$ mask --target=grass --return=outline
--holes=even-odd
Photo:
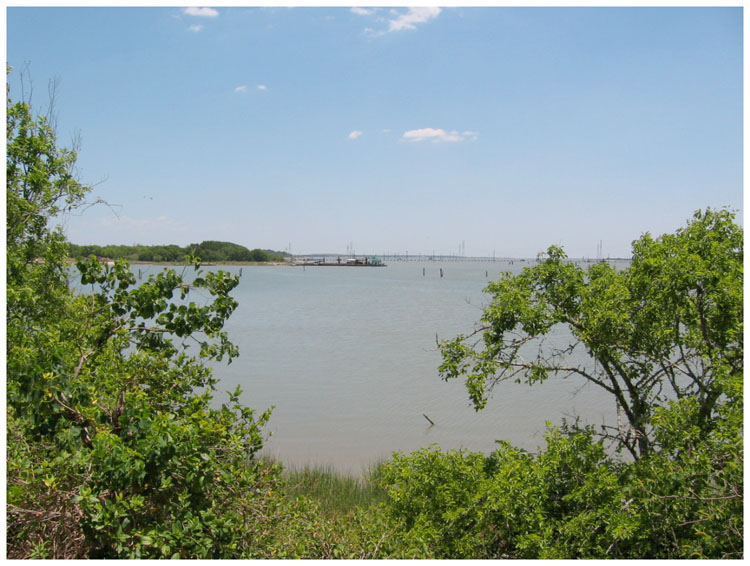
[[[291,496],[305,496],[318,502],[323,513],[328,514],[346,514],[358,507],[368,507],[386,500],[386,491],[377,484],[377,480],[381,464],[373,465],[360,477],[340,473],[330,466],[316,466],[300,468],[286,468],[282,475]]]
[[[254,539],[258,549],[257,558],[288,559],[292,558],[337,559],[416,558],[432,556],[421,542],[413,542],[408,533],[404,534],[389,517],[385,505],[380,505],[387,500],[386,490],[378,486],[377,478],[381,476],[384,462],[373,465],[358,475],[343,473],[330,466],[310,465],[297,467],[285,466],[273,457],[261,456],[259,460],[261,474],[266,467],[268,476],[274,478],[274,496],[269,503],[266,515],[259,523],[259,536]]]

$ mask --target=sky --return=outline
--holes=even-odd
[[[603,257],[630,257],[631,242],[647,232],[657,235],[683,227],[697,209],[730,207],[743,222],[743,16],[742,7],[705,8],[311,7],[236,7],[9,7],[6,14],[7,62],[14,68],[8,79],[12,99],[23,97],[21,72],[38,112],[45,110],[48,82],[54,79],[58,140],[65,147],[80,138],[78,172],[80,180],[93,186],[91,196],[108,202],[62,219],[68,239],[75,244],[186,244],[208,240],[230,241],[252,248],[288,250],[295,254],[354,251],[359,254],[425,253],[532,258],[552,244],[562,246],[571,257],[596,257],[600,242]]]

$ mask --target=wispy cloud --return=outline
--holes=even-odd
[[[189,7],[183,9],[183,13],[187,15],[199,17],[217,17],[219,14],[218,10],[208,7]]]
[[[376,11],[376,9],[372,8],[352,7],[350,11],[356,15],[365,16],[373,15]]]
[[[204,28],[204,26],[202,25],[193,25],[189,26],[188,30],[192,32],[201,32]]]
[[[418,25],[423,24],[437,17],[443,10],[438,7],[416,7],[406,9],[406,11],[394,9],[390,10],[390,17],[385,19],[382,15],[378,15],[375,19],[379,22],[387,21],[387,29],[376,30],[370,27],[365,28],[364,33],[369,36],[376,37],[389,33],[407,30],[412,30],[416,29]],[[372,16],[377,13],[377,9],[356,8],[352,8],[351,11],[356,14],[364,16]]]
[[[429,141],[436,143],[443,142],[452,142],[475,141],[478,137],[478,132],[468,131],[459,132],[458,130],[447,131],[443,129],[427,128],[406,131],[402,136],[402,141],[416,142]]]
[[[249,88],[248,85],[239,85],[234,88],[234,92],[239,93],[247,93]],[[258,84],[255,88],[259,91],[264,92],[268,90],[267,86],[263,84]]]
[[[409,29],[416,29],[417,24],[424,23],[435,18],[441,13],[442,9],[438,7],[419,7],[415,8],[409,8],[406,13],[393,12],[397,14],[396,18],[389,20],[389,32],[398,31]]]
[[[354,130],[348,135],[348,139],[352,140],[356,140],[358,138],[363,135],[363,132],[358,130]]]

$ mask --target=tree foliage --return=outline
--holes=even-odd
[[[730,402],[720,407],[718,421],[706,438],[700,435],[681,403],[660,411],[655,427],[659,437],[682,452],[678,458],[660,452],[628,463],[613,458],[593,429],[564,426],[547,430],[546,445],[535,454],[516,448],[503,441],[491,455],[461,451],[442,452],[435,446],[410,454],[396,454],[383,468],[383,482],[390,496],[384,509],[401,537],[409,537],[411,547],[418,541],[424,545],[423,554],[443,558],[512,558],[535,559],[619,558],[743,558],[743,454],[741,392],[735,391]],[[685,430],[694,433],[686,440]]]
[[[510,379],[534,384],[551,378],[578,375],[610,393],[629,425],[609,432],[618,444],[638,459],[659,447],[652,421],[655,411],[683,398],[697,402],[696,424],[705,434],[714,426],[718,401],[724,391],[725,377],[743,375],[743,234],[728,210],[696,212],[692,221],[684,228],[656,239],[647,234],[634,242],[632,264],[619,272],[607,263],[596,264],[587,272],[568,260],[561,248],[551,247],[538,265],[526,269],[519,275],[509,274],[486,287],[491,299],[475,332],[442,343],[443,364],[439,368],[444,379],[464,377],[471,400],[477,409],[484,407],[491,391],[498,383]],[[569,332],[570,341],[561,345],[546,338],[562,326]]]
[[[111,259],[124,259],[132,261],[186,263],[191,256],[198,257],[204,262],[220,263],[225,262],[260,262],[285,261],[288,257],[283,253],[270,250],[264,250],[256,249],[250,250],[243,246],[229,242],[205,241],[199,244],[193,244],[183,247],[175,245],[157,245],[153,246],[135,245],[131,246],[121,245],[81,245],[69,244],[69,253],[71,257],[78,258],[93,256]]]
[[[728,211],[698,211],[685,229],[655,239],[647,234],[634,243],[632,264],[620,272],[602,263],[585,272],[567,260],[562,250],[553,246],[537,265],[488,285],[491,300],[475,333],[442,343],[442,376],[447,379],[463,377],[475,408],[482,409],[497,384],[510,379],[531,384],[577,375],[608,391],[626,416],[628,425],[601,433],[576,423],[548,430],[545,446],[534,455],[504,443],[491,455],[429,449],[409,455],[396,455],[383,472],[391,500],[389,514],[407,532],[423,541],[439,557],[532,558],[741,558],[743,554],[743,389],[742,232]],[[607,448],[612,440],[631,457],[622,460]],[[561,344],[558,337],[569,336],[571,342]]]
[[[202,273],[197,262],[192,277],[168,269],[138,285],[124,260],[107,267],[90,258],[78,262],[82,282],[93,286],[89,295],[73,295],[66,282],[67,246],[60,231],[50,226],[54,215],[81,204],[88,189],[73,178],[74,153],[57,148],[55,131],[44,117],[34,116],[28,104],[7,102],[7,308],[8,544],[10,556],[68,557],[239,557],[253,544],[247,525],[262,515],[269,487],[253,457],[262,444],[262,427],[269,413],[258,416],[238,402],[239,390],[218,410],[213,402],[216,380],[206,362],[234,358],[238,353],[221,328],[237,305],[230,295],[239,279],[224,272]]]

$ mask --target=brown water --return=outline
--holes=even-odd
[[[475,413],[461,381],[443,382],[437,372],[441,359],[436,347],[436,334],[443,340],[472,329],[487,298],[481,290],[502,271],[518,271],[532,262],[506,261],[489,262],[393,262],[386,268],[261,266],[243,267],[240,285],[233,293],[240,305],[226,327],[231,340],[240,347],[241,356],[229,366],[217,366],[220,391],[233,390],[239,383],[244,391],[242,402],[260,411],[275,406],[267,431],[272,434],[264,450],[286,463],[295,465],[318,464],[356,473],[395,451],[411,451],[436,442],[442,449],[463,448],[490,452],[499,438],[532,451],[541,444],[546,420],[557,424],[564,416],[595,424],[614,422],[614,403],[607,394],[577,378],[555,379],[533,387],[509,382],[497,387],[486,409]],[[237,274],[240,267],[222,267]],[[425,414],[436,424],[432,427]]]

